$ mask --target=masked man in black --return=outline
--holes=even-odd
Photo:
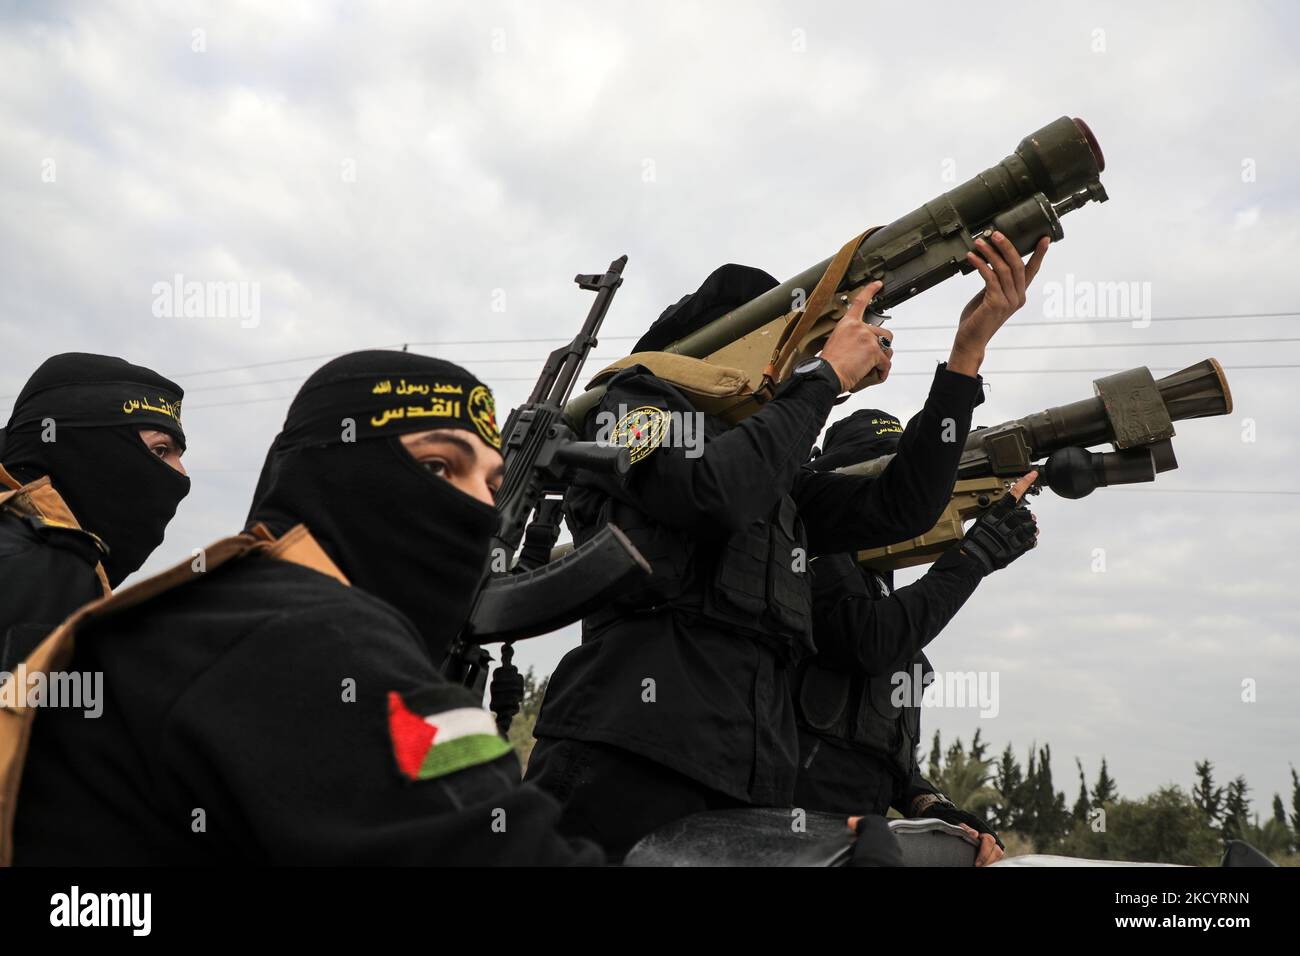
[[[163,539],[164,530],[191,486],[180,460],[186,446],[180,420],[183,392],[173,381],[119,358],[85,353],[65,353],[46,359],[21,390],[7,424],[0,432],[0,659],[0,670],[26,656],[39,640],[82,604],[106,594],[142,565]]]
[[[956,614],[986,575],[1003,568],[1037,543],[1036,519],[1020,499],[1038,475],[1033,471],[1014,486],[1011,492],[977,519],[962,542],[951,547],[915,582],[893,591],[893,574],[858,567],[852,553],[822,555],[811,561],[815,655],[798,663],[793,683],[801,758],[793,802],[804,809],[830,812],[884,814],[892,807],[906,817],[935,818],[967,828],[981,841],[975,865],[994,863],[1002,854],[1000,840],[980,817],[958,808],[920,773],[916,752],[920,734],[920,695],[934,673],[923,651]],[[860,410],[828,429],[823,453],[813,460],[811,468],[822,473],[898,451],[902,429],[897,418],[878,410]]]
[[[972,259],[986,286],[963,312],[948,364],[938,367],[925,408],[907,425],[896,460],[877,480],[814,472],[803,467],[837,396],[875,369],[884,379],[889,370],[888,332],[861,321],[878,284],[869,285],[837,324],[819,358],[801,365],[765,406],[736,426],[696,413],[687,393],[641,364],[619,371],[584,425],[584,439],[629,443],[634,464],[624,479],[583,473],[566,496],[565,517],[578,545],[609,521],[625,530],[655,570],[649,584],[583,621],[583,643],[568,653],[552,676],[538,721],[528,776],[565,803],[563,829],[598,841],[617,859],[648,831],[692,812],[745,804],[790,806],[799,750],[789,683],[790,666],[812,649],[807,557],[902,541],[929,530],[947,502],[980,384],[977,373],[990,337],[1025,301],[1025,288],[1047,252],[1044,239],[1026,267],[1005,237],[997,236]],[[770,275],[749,267],[723,266],[697,291],[666,311],[632,351],[656,351],[778,284]]]
[[[217,542],[191,561],[84,610],[42,644],[30,666],[104,673],[105,699],[99,720],[65,709],[39,711],[19,797],[14,843],[19,864],[505,864],[600,863],[599,848],[555,834],[558,804],[534,787],[521,785],[519,763],[477,698],[442,679],[437,666],[469,610],[497,520],[491,499],[502,475],[492,393],[464,369],[441,360],[406,353],[373,351],[350,354],[324,365],[301,388],[264,465],[245,534]],[[5,728],[17,715],[0,712],[0,768],[5,767]],[[16,780],[3,779],[0,809],[12,808]]]

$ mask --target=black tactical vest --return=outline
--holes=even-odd
[[[743,530],[715,538],[696,532],[671,529],[652,521],[633,506],[609,497],[601,508],[601,523],[612,522],[625,532],[649,562],[653,572],[647,583],[583,621],[588,630],[600,627],[621,616],[668,608],[688,612],[722,627],[741,631],[773,648],[784,661],[798,660],[811,652],[811,592],[808,578],[805,533],[792,498],[786,495],[774,509],[768,520],[756,521]],[[574,529],[577,544],[598,528]]]
[[[826,665],[814,657],[801,663],[796,672],[793,684],[797,718],[801,724],[818,734],[843,740],[880,758],[900,777],[907,778],[913,772],[920,732],[920,708],[912,705],[909,694],[902,707],[895,704],[895,696],[901,693],[892,674],[872,676],[851,673]],[[856,592],[869,594],[876,600],[889,594],[888,584],[871,572],[846,577],[845,583]],[[920,659],[923,674],[932,671],[923,654]],[[914,673],[913,662],[902,669],[911,677]]]

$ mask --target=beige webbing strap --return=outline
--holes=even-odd
[[[82,528],[68,506],[53,485],[48,475],[24,485],[20,483],[0,466],[0,482],[8,489],[0,493],[0,507],[22,516],[37,516],[44,524],[81,531],[92,538],[102,553],[107,553],[107,548],[97,536]],[[112,592],[102,561],[97,561],[94,569],[104,597]]]
[[[123,590],[88,603],[72,614],[31,652],[21,666],[23,675],[54,672],[66,666],[72,655],[77,631],[89,621],[115,614],[180,587],[232,561],[258,554],[306,567],[348,585],[347,579],[303,525],[298,525],[276,540],[261,524],[250,532],[222,539],[203,550],[201,562],[197,556]],[[18,674],[8,677],[10,701],[0,689],[0,867],[12,864],[13,827],[20,784],[35,716],[39,708],[27,706],[25,686],[20,686]]]
[[[759,388],[755,390],[755,397],[762,401],[770,399],[780,381],[782,370],[797,349],[803,337],[826,311],[842,281],[860,244],[879,227],[872,227],[848,242],[837,252],[806,302],[803,310],[792,315],[782,332],[763,374],[763,380]]]
[[[107,595],[82,606],[41,642],[20,666],[23,674],[48,673],[64,667],[71,658],[77,630],[90,620],[107,616],[137,605],[197,578],[234,559],[269,549],[269,545],[251,535],[244,534],[220,540],[203,551],[203,563],[188,560],[113,595]],[[13,827],[20,784],[35,716],[39,708],[26,706],[26,686],[19,686],[19,674],[14,674],[5,682],[14,684],[7,694],[0,689],[0,867],[12,864]]]
[[[272,558],[300,565],[334,579],[344,585],[350,585],[349,580],[321,547],[305,525],[299,524],[271,544],[266,554]],[[265,528],[259,524],[258,528]]]

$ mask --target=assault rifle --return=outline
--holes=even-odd
[[[650,573],[649,565],[620,529],[611,523],[578,548],[553,561],[547,561],[559,527],[561,497],[578,469],[625,475],[631,464],[628,448],[578,440],[563,411],[623,276],[626,255],[612,262],[604,274],[578,275],[574,282],[597,295],[576,338],[551,353],[527,402],[511,411],[502,433],[505,475],[495,503],[501,520],[493,540],[488,565],[467,623],[450,648],[442,669],[447,677],[482,692],[490,657],[481,645],[503,640],[502,665],[509,665],[514,640],[547,633],[578,620],[607,601],[612,593],[631,579]],[[527,530],[530,539],[515,561]]]

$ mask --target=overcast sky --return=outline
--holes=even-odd
[[[1000,159],[1026,134],[1065,113],[1086,118],[1106,151],[1109,203],[1071,214],[1024,308],[995,341],[983,369],[990,391],[976,423],[992,424],[1088,395],[1102,372],[1148,364],[1158,374],[1216,355],[1226,367],[1236,405],[1232,415],[1178,424],[1179,469],[1140,489],[1104,489],[1084,501],[1039,497],[1040,548],[985,584],[929,653],[939,671],[997,671],[1000,713],[927,709],[924,728],[1016,746],[1051,742],[1058,786],[1074,798],[1076,755],[1093,779],[1103,754],[1124,795],[1138,796],[1167,781],[1190,787],[1194,760],[1212,758],[1222,779],[1245,773],[1262,815],[1300,757],[1300,616],[1296,592],[1300,447],[1295,410],[1300,269],[1297,13],[1288,3],[1097,5],[816,3],[599,3],[5,4],[0,35],[0,421],[29,372],[49,353],[74,349],[117,354],[175,377],[184,387],[192,491],[146,571],[158,570],[241,525],[260,461],[300,380],[338,352],[404,342],[465,364],[495,387],[501,412],[523,398],[545,352],[575,331],[590,302],[570,281],[626,252],[631,260],[597,355],[619,357],[656,314],[727,260],[760,266],[782,279],[825,257],[866,226],[895,218]],[[838,410],[876,405],[906,418],[920,407],[934,364],[946,355],[951,325],[977,282],[957,279],[897,309],[894,378]],[[1049,310],[1046,289],[1133,282],[1155,321],[1091,322]],[[182,280],[242,283],[259,294],[257,316],[168,316],[154,287]],[[548,672],[577,637],[575,629],[520,645],[518,659]],[[1161,321],[1162,317],[1221,314],[1241,319]]]

